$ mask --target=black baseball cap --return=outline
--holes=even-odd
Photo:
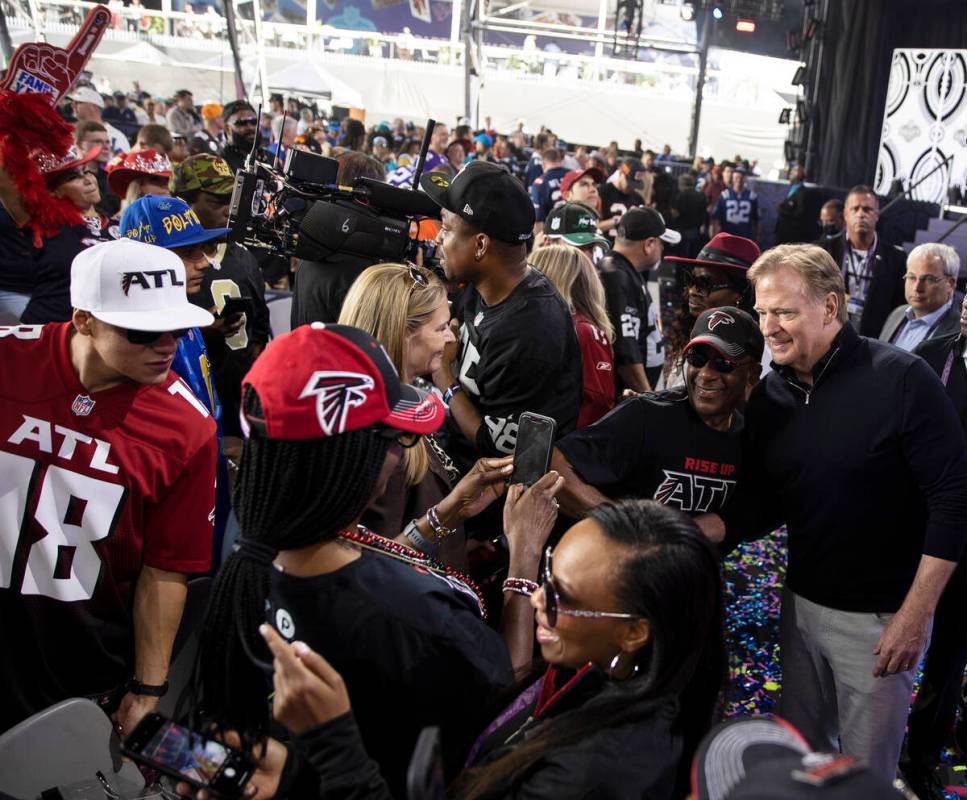
[[[676,231],[667,228],[663,216],[656,210],[644,207],[635,207],[626,212],[619,221],[617,228],[618,236],[631,241],[641,241],[649,238],[656,237],[669,244],[678,244],[681,240],[681,234]]]
[[[747,313],[737,308],[727,306],[719,308],[708,309],[700,314],[692,330],[690,339],[684,348],[684,352],[697,345],[703,344],[711,347],[729,360],[735,360],[747,355],[756,361],[761,361],[764,349],[764,338],[756,321]]]
[[[233,115],[241,111],[248,111],[255,114],[256,112],[253,106],[245,100],[237,100],[227,103],[224,107],[222,113],[222,118],[226,121]]]
[[[641,161],[635,158],[628,158],[622,161],[618,169],[619,173],[625,175],[631,189],[639,189],[643,187],[643,176],[646,171],[644,166]]]
[[[561,239],[570,245],[582,246],[594,243],[610,246],[610,242],[597,234],[598,214],[583,203],[567,202],[554,209],[549,213],[544,222],[544,233],[547,238],[554,239]]]
[[[459,216],[475,228],[503,242],[521,244],[532,239],[535,220],[533,204],[521,183],[502,167],[485,161],[473,161],[466,165],[452,180],[439,173],[432,173],[421,176],[420,186],[433,201],[443,208]]]
[[[837,753],[814,753],[798,731],[782,719],[771,715],[731,719],[718,725],[702,741],[694,759],[691,778],[692,796],[698,800],[856,800],[891,800],[902,797],[886,780],[874,774],[854,758]]]

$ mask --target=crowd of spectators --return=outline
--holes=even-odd
[[[879,198],[865,185],[822,207],[820,237],[763,251],[754,164],[741,158],[676,160],[670,149],[570,146],[551,131],[435,124],[421,175],[416,170],[425,129],[400,119],[368,126],[277,95],[261,117],[248,101],[198,104],[188,88],[165,100],[140,91],[107,95],[82,82],[59,110],[75,127],[69,154],[34,159],[49,194],[77,213],[60,231],[34,242],[13,213],[0,215],[0,452],[3,468],[0,616],[13,646],[0,655],[0,731],[69,696],[93,699],[127,737],[168,690],[169,665],[191,575],[214,577],[192,681],[183,688],[192,720],[254,755],[248,797],[404,798],[412,751],[424,727],[438,727],[447,790],[455,797],[748,797],[807,775],[818,796],[892,796],[898,765],[921,799],[943,797],[937,768],[948,740],[966,749],[967,718],[956,719],[967,652],[967,578],[961,560],[967,535],[967,303],[957,290],[960,262],[952,248],[930,243],[907,254],[877,234]],[[441,216],[419,223],[420,263],[386,263],[345,252],[305,252],[296,260],[227,241],[234,177],[249,156],[270,165],[295,148],[336,159],[339,186],[364,178],[424,192]],[[789,562],[782,602],[783,713],[791,726],[762,719],[716,727],[727,676],[723,555],[785,525]],[[555,424],[549,471],[529,486],[512,479],[523,413],[547,416]],[[271,331],[266,292],[292,293],[291,332]],[[805,175],[791,168],[787,218],[795,217]],[[0,169],[0,198],[13,209],[17,189]],[[777,749],[768,760],[747,755],[767,740]],[[923,678],[909,714],[917,669],[925,657]]]

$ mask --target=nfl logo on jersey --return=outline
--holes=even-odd
[[[78,416],[88,416],[93,410],[96,401],[92,400],[89,396],[83,395],[78,395],[73,402],[71,406],[71,409],[74,414]]]

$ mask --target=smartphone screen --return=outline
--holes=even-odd
[[[153,713],[146,716],[122,747],[123,752],[136,761],[224,797],[239,796],[253,769],[251,761],[244,753],[203,736],[157,714]]]
[[[514,467],[511,479],[512,484],[521,483],[527,488],[542,477],[548,471],[553,443],[556,424],[552,418],[530,412],[526,412],[519,417],[518,430],[513,462]]]

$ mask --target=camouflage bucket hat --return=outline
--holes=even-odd
[[[172,195],[178,196],[195,191],[200,190],[219,195],[231,195],[234,185],[234,176],[228,164],[221,158],[208,154],[199,154],[190,157],[178,164],[174,165],[169,182],[169,189]]]

